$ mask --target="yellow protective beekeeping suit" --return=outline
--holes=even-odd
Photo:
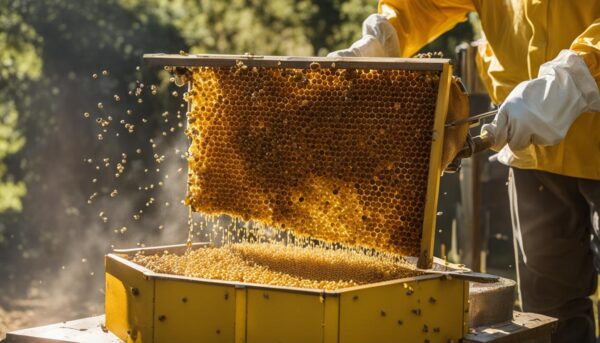
[[[499,105],[519,82],[536,77],[541,64],[555,58],[562,49],[571,49],[582,56],[596,82],[600,85],[600,1],[596,0],[379,0],[379,10],[397,30],[401,54],[404,58],[412,55],[425,45],[466,18],[466,14],[471,11],[478,12],[487,43],[480,48],[478,62],[479,72],[493,101]],[[510,165],[525,169],[536,169],[568,176],[600,180],[600,113],[583,113],[572,125],[566,137],[560,144],[553,146],[542,146],[532,145],[523,150],[514,152],[515,158]]]

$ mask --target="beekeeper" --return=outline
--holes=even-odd
[[[482,131],[493,136],[495,149],[499,151],[499,161],[510,166],[509,181],[510,205],[518,259],[517,268],[522,310],[545,314],[560,318],[551,342],[593,342],[595,336],[592,303],[588,298],[596,289],[598,276],[593,263],[599,266],[600,148],[600,96],[598,88],[600,77],[600,0],[563,0],[380,0],[377,14],[372,14],[362,24],[362,37],[347,49],[334,52],[329,56],[364,57],[409,57],[425,45],[466,18],[467,12],[474,11],[478,13],[486,41],[480,48],[477,63],[481,77],[493,101],[501,105],[493,123],[482,126]]]

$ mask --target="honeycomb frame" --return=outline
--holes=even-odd
[[[395,71],[407,72],[407,75],[430,75],[426,73],[438,73],[437,88],[432,90],[436,99],[428,99],[434,103],[431,133],[429,155],[424,167],[419,171],[426,174],[426,183],[420,185],[423,196],[421,228],[418,228],[420,237],[411,236],[409,249],[393,241],[398,247],[376,244],[370,245],[364,240],[357,242],[341,239],[342,243],[354,244],[373,248],[380,250],[414,256],[419,255],[419,268],[427,268],[431,266],[439,181],[441,170],[441,154],[444,130],[443,126],[447,109],[451,70],[448,60],[440,59],[406,59],[384,58],[380,59],[344,58],[313,58],[258,56],[214,55],[186,56],[170,55],[149,55],[144,58],[151,64],[158,64],[179,67],[201,67],[195,71],[227,70],[223,75],[231,74],[231,71],[242,69],[241,73],[255,71],[260,72],[278,70],[297,72],[299,82],[310,77],[310,73],[323,70],[356,72],[367,77],[374,73],[373,78]],[[193,209],[214,214],[224,213],[240,217],[256,217],[252,214],[248,215],[244,211],[219,208],[219,206],[199,205],[191,201]],[[276,222],[258,218],[267,224],[277,226],[286,220]],[[190,177],[194,177],[194,166],[192,161]],[[191,137],[198,136],[198,132],[192,132]],[[306,230],[298,233],[306,234]],[[298,226],[292,223],[291,227]],[[388,227],[383,229],[390,231]]]

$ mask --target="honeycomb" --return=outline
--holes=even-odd
[[[208,247],[189,251],[182,255],[168,253],[148,255],[140,253],[133,256],[132,261],[156,272],[209,279],[254,283],[290,287],[333,290],[377,282],[414,276],[423,274],[412,269],[408,263],[390,256],[380,255],[368,255],[349,250],[333,250],[320,247],[309,247],[287,246],[280,244],[260,244],[241,243],[226,245],[220,248]]]
[[[341,242],[348,246],[360,246],[404,255],[419,256],[428,181],[428,175],[440,71],[385,69],[347,69],[313,63],[306,69],[258,67],[250,67],[240,64],[228,67],[201,67],[192,69],[190,89],[184,98],[189,102],[187,134],[190,138],[188,189],[186,201],[194,211],[209,214],[226,214],[330,242]]]

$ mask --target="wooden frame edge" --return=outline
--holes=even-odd
[[[449,64],[445,64],[441,73],[436,106],[433,134],[433,140],[431,148],[429,163],[428,183],[422,230],[421,245],[420,254],[417,263],[418,268],[423,269],[430,269],[433,264],[433,253],[435,233],[436,216],[440,182],[441,168],[441,163],[444,135],[444,127],[448,108],[449,96],[449,91],[452,75],[452,66]]]
[[[287,56],[240,55],[208,54],[182,55],[174,54],[152,53],[143,55],[144,62],[149,66],[194,67],[206,66],[211,67],[229,67],[234,66],[239,62],[251,67],[297,68],[302,69],[309,68],[312,63],[319,63],[328,68],[369,69],[401,69],[442,71],[445,65],[451,62],[447,59],[433,58],[395,58],[333,57]]]

